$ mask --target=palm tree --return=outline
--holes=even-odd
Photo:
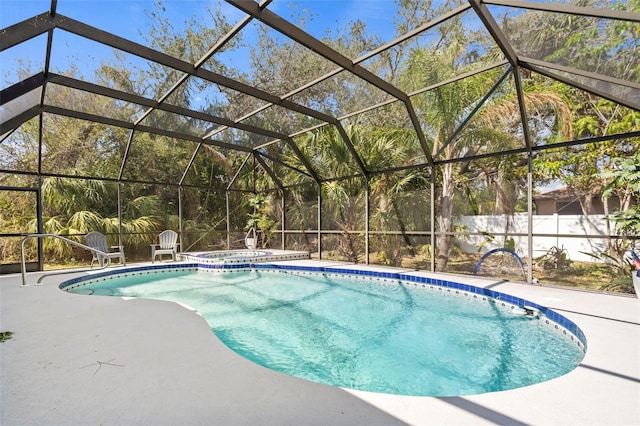
[[[501,69],[493,69],[453,83],[438,87],[422,95],[415,96],[413,100],[425,126],[424,130],[430,144],[433,158],[442,163],[437,170],[439,212],[438,221],[438,255],[436,270],[445,271],[453,245],[453,230],[454,200],[457,190],[469,191],[466,175],[472,174],[490,177],[496,189],[495,214],[513,213],[514,205],[508,202],[509,187],[516,179],[515,169],[511,158],[502,156],[496,159],[470,162],[456,162],[452,160],[468,158],[483,154],[524,146],[521,130],[521,114],[515,90],[503,81],[495,90],[492,96],[486,96],[489,88],[499,81]],[[434,52],[415,50],[409,59],[404,78],[421,87],[456,76],[467,70],[460,65],[460,57],[466,53],[462,42],[452,42],[445,48]],[[546,93],[531,91],[524,95],[526,103],[533,112],[528,118],[534,122],[554,122],[564,134],[570,133],[570,111],[561,97],[551,92]],[[483,97],[487,98],[484,104],[472,118],[464,125],[469,115]]]
[[[45,233],[68,236],[81,242],[81,236],[90,231],[98,231],[108,234],[118,234],[119,228],[117,201],[117,189],[114,184],[103,181],[50,177],[43,180],[42,191],[44,209],[43,220]],[[122,207],[122,225],[125,243],[130,246],[140,247],[151,242],[149,234],[157,231],[162,211],[158,196],[140,196],[133,199]],[[73,248],[59,239],[44,239],[44,250],[52,253],[60,259],[71,255]],[[30,232],[38,232],[35,218],[29,222]]]
[[[423,171],[416,170],[405,173],[386,173],[376,174],[372,177],[360,177],[360,171],[353,156],[336,128],[327,126],[317,130],[297,139],[300,149],[312,159],[314,167],[326,178],[351,177],[346,179],[331,180],[322,184],[322,188],[324,216],[332,226],[341,231],[337,244],[338,249],[343,257],[350,261],[356,262],[360,260],[362,253],[362,245],[356,233],[364,228],[365,184],[369,179],[370,197],[374,202],[372,220],[381,229],[386,229],[395,218],[402,232],[406,228],[397,203],[402,192],[424,177]],[[384,170],[394,167],[410,165],[414,162],[417,143],[414,132],[389,126],[382,129],[372,124],[370,119],[363,115],[344,125],[345,132],[367,170]],[[294,191],[293,200],[303,200],[308,197],[296,196]],[[406,245],[411,246],[408,236],[403,233]],[[293,172],[291,177],[286,182],[293,182],[296,178]]]

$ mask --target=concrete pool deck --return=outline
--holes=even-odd
[[[575,322],[587,336],[588,350],[581,365],[565,376],[539,384],[514,390],[462,397],[413,397],[378,394],[342,389],[298,379],[259,366],[234,353],[219,341],[199,315],[173,302],[89,296],[67,293],[58,289],[59,283],[83,273],[45,277],[43,286],[33,286],[40,274],[29,273],[29,287],[21,288],[20,274],[0,276],[0,331],[13,331],[13,337],[0,345],[0,424],[4,426],[37,424],[78,425],[353,425],[435,424],[446,425],[502,424],[525,425],[640,425],[640,301],[634,297],[587,292],[451,275],[447,278],[511,294],[551,308]],[[285,262],[357,269],[363,266],[335,262],[306,260]],[[403,271],[398,269],[370,266],[377,270]],[[429,277],[435,274],[415,272]]]

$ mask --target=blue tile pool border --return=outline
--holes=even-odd
[[[543,316],[543,320],[549,325],[557,329],[561,329],[565,334],[569,333],[571,340],[577,339],[576,343],[585,353],[587,348],[587,339],[583,332],[575,323],[553,310],[525,299],[489,289],[440,278],[436,278],[410,274],[405,272],[390,272],[361,269],[351,269],[344,267],[310,266],[263,263],[249,263],[215,264],[203,262],[189,262],[183,263],[139,266],[105,270],[85,275],[68,280],[60,284],[59,288],[66,291],[94,282],[110,278],[149,273],[192,270],[197,271],[220,272],[246,270],[267,270],[289,272],[304,272],[322,274],[334,274],[399,281],[405,283],[411,283],[418,286],[452,290],[458,293],[480,297],[506,306],[517,307],[527,306],[538,310]]]

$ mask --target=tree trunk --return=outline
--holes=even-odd
[[[398,222],[401,234],[402,237],[405,243],[406,248],[411,256],[415,256],[415,250],[413,246],[409,237],[406,232],[406,226],[403,220],[398,207],[395,198],[392,201],[392,208]]]
[[[452,246],[453,236],[449,234],[453,231],[453,223],[452,219],[453,213],[453,206],[452,202],[454,193],[454,181],[453,177],[454,165],[451,163],[447,163],[442,168],[443,172],[441,202],[441,211],[439,221],[439,229],[440,235],[438,239],[438,257],[436,265],[436,271],[445,271],[446,269]]]
[[[502,166],[498,168],[496,183],[496,201],[494,215],[512,215],[515,209],[513,203],[510,198],[510,195],[513,191],[513,183],[510,182]]]
[[[582,200],[583,206],[583,212],[585,216],[589,216],[589,215],[593,214],[594,210],[593,203],[593,199],[594,191],[592,190],[588,190],[590,191],[587,191]]]

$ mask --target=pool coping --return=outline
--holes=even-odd
[[[640,418],[640,301],[632,297],[593,293],[469,277],[327,261],[307,260],[280,263],[355,270],[371,269],[376,271],[458,281],[522,298],[553,309],[578,325],[586,334],[589,346],[582,364],[573,372],[556,379],[519,389],[473,396],[441,398],[396,396],[335,388],[298,379],[257,366],[227,349],[210,331],[202,318],[181,306],[168,302],[73,295],[59,290],[56,286],[70,276],[48,277],[44,285],[21,288],[19,275],[3,276],[0,286],[0,316],[2,330],[14,331],[14,337],[0,345],[0,424],[213,424],[549,424],[599,425],[604,424],[639,425]],[[40,273],[29,273],[29,280],[34,283]]]

